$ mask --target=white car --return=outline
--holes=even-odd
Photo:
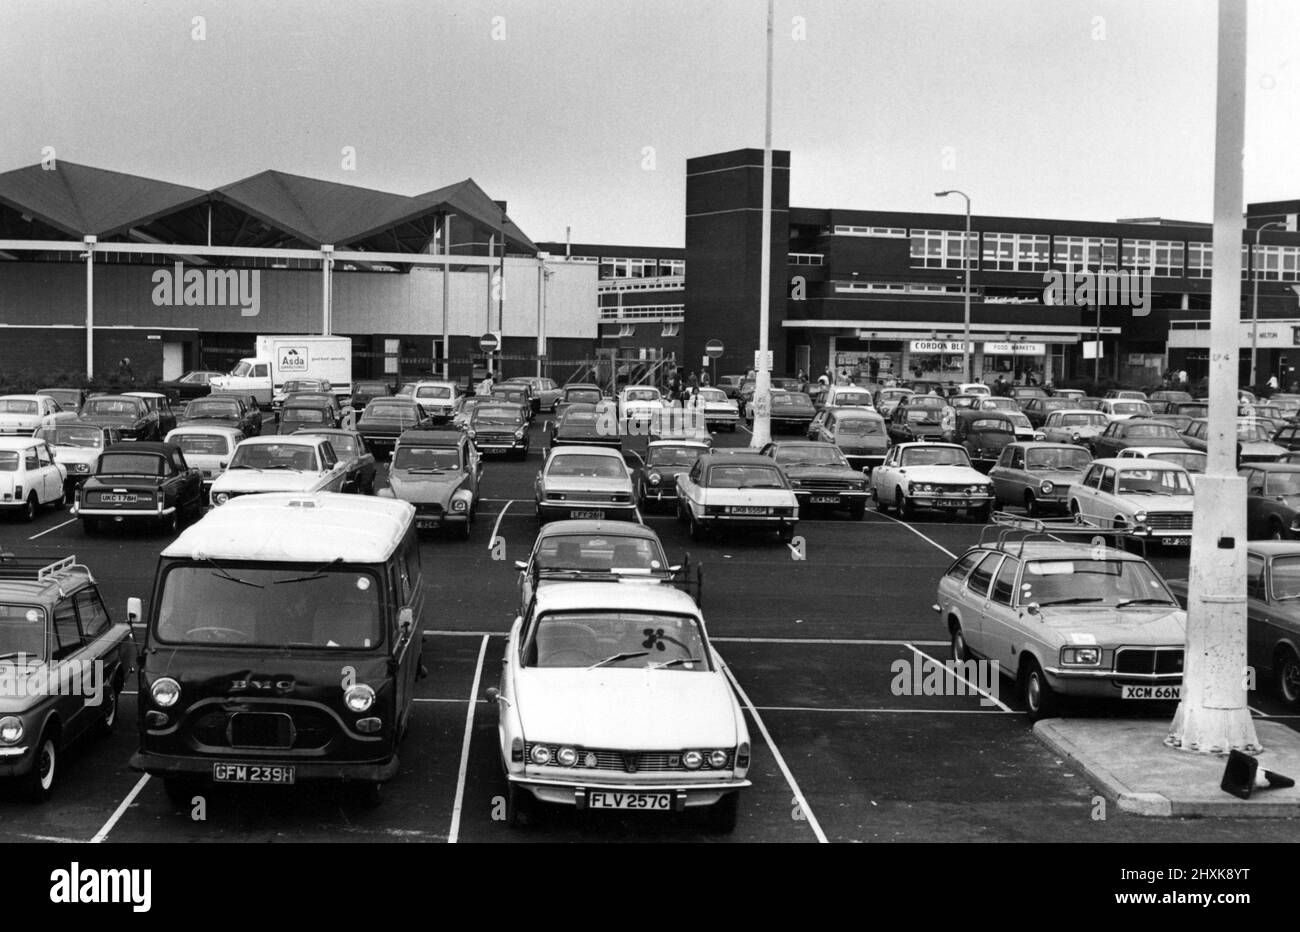
[[[577,582],[540,587],[527,614],[516,617],[507,642],[499,687],[487,691],[488,700],[497,702],[499,748],[508,783],[506,818],[515,825],[534,801],[595,811],[601,809],[666,813],[705,808],[716,830],[731,831],[736,823],[740,790],[748,787],[751,746],[743,712],[710,643],[698,605],[685,593],[665,585],[642,584],[615,577],[609,582]]]
[[[0,396],[0,435],[21,435],[32,436],[39,427],[62,420],[76,419],[76,412],[65,412],[57,402],[49,396],[16,394],[12,395]]]
[[[65,501],[64,490],[67,473],[63,466],[55,461],[53,454],[45,440],[31,437],[0,437],[0,512],[17,512],[22,520],[29,521],[34,519],[39,508],[47,505],[58,507]]]
[[[99,457],[105,448],[120,441],[119,432],[114,428],[68,421],[56,423],[39,428],[35,436],[49,444],[56,460],[65,469],[65,491],[69,500],[75,498],[75,490],[94,470]]]
[[[1059,409],[1049,413],[1042,429],[1043,438],[1048,442],[1083,444],[1100,434],[1110,422],[1109,418],[1100,411],[1089,409]]]
[[[987,385],[981,382],[975,383],[961,383],[958,390],[958,394],[975,394],[985,396],[991,396],[992,392],[991,388]]]
[[[618,414],[622,432],[627,435],[635,431],[645,436],[659,420],[664,407],[663,398],[658,388],[645,385],[627,386],[619,393],[617,398]]]
[[[737,402],[727,397],[721,389],[707,387],[698,389],[694,401],[695,406],[702,409],[706,427],[712,429],[717,426],[725,427],[729,431],[734,432],[740,419],[739,411]]]
[[[1144,537],[1167,546],[1189,546],[1191,541],[1194,497],[1192,480],[1186,468],[1167,461],[1141,458],[1106,458],[1093,461],[1079,483],[1072,485],[1069,494],[1071,514],[1100,527],[1126,530],[1130,535]]]
[[[1034,428],[1027,415],[1018,410],[1014,411],[1007,410],[1003,412],[1013,422],[1016,439],[1020,441],[1044,441],[1044,433]]]
[[[328,440],[308,434],[246,438],[238,444],[225,472],[214,480],[210,488],[210,501],[213,506],[222,505],[234,497],[252,493],[281,492],[313,493],[321,491],[340,492],[347,475],[346,464],[340,461]]]
[[[952,513],[963,509],[976,520],[985,521],[991,516],[995,501],[994,485],[988,477],[973,467],[967,450],[958,444],[911,442],[896,445],[890,449],[883,463],[871,472],[872,496],[878,510],[893,507],[900,517],[911,518],[918,508],[930,508]]]
[[[1123,459],[1156,459],[1182,466],[1190,475],[1194,483],[1200,475],[1205,474],[1207,470],[1207,456],[1206,452],[1185,448],[1163,447],[1126,447],[1118,452],[1117,457]]]
[[[179,446],[190,466],[201,469],[205,493],[212,483],[225,472],[239,443],[246,437],[238,428],[217,426],[182,426],[169,431],[165,441]]]
[[[457,399],[457,387],[455,383],[443,381],[421,381],[415,384],[412,394],[413,399],[419,404],[424,414],[438,422],[450,421],[453,417]]]
[[[1129,419],[1136,417],[1151,417],[1153,413],[1149,405],[1145,401],[1133,399],[1109,398],[1101,401],[1099,409],[1106,417],[1110,421]]]
[[[553,447],[535,482],[535,502],[537,516],[540,526],[553,519],[638,520],[631,478],[621,452],[605,447],[581,445]]]
[[[772,458],[755,452],[711,452],[700,456],[690,470],[677,476],[677,517],[679,522],[688,523],[692,540],[702,540],[710,530],[734,528],[777,532],[783,542],[792,542],[799,515],[798,500],[787,477]]]

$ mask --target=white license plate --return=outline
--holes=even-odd
[[[589,790],[587,802],[590,809],[613,809],[671,811],[673,794],[669,792],[656,793],[646,792],[618,792]]]
[[[572,510],[570,513],[572,519],[578,519],[601,520],[605,519],[605,512],[601,510]]]
[[[1176,701],[1180,699],[1180,686],[1174,685],[1154,685],[1150,686],[1126,685],[1122,687],[1122,700],[1155,700]]]
[[[108,504],[129,504],[136,503],[138,499],[136,494],[123,494],[103,493],[101,496],[101,501]]]
[[[1166,546],[1178,546],[1185,545],[1189,542],[1190,538],[1185,536],[1166,536],[1159,539],[1160,544]]]
[[[762,516],[768,514],[768,508],[760,506],[734,506],[730,508],[730,513],[734,515],[751,515]]]
[[[282,766],[214,763],[213,768],[213,780],[217,782],[234,783],[295,784],[295,766]]]
[[[811,496],[811,504],[838,504],[840,500],[838,496]]]

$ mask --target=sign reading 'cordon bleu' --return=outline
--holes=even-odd
[[[154,306],[238,307],[243,317],[257,316],[260,311],[260,270],[238,269],[185,269],[182,263],[176,262],[173,269],[157,269],[150,278],[153,283],[152,301]]]

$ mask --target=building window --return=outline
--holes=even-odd
[[[658,262],[658,276],[684,276],[685,272],[685,260],[675,259],[660,259]]]
[[[900,228],[869,226],[836,225],[830,231],[835,235],[843,235],[888,238],[907,238],[909,234],[907,228]]]
[[[820,253],[789,253],[787,261],[789,265],[801,266],[820,266],[824,264],[824,254]]]
[[[1211,278],[1213,267],[1213,242],[1188,242],[1187,247],[1187,276],[1191,278]],[[1249,246],[1243,244],[1241,248],[1242,277],[1246,278],[1249,274]]]
[[[1180,241],[1133,239],[1125,239],[1122,243],[1122,261],[1124,269],[1144,271],[1153,276],[1164,277],[1181,277],[1184,273],[1184,263],[1185,245]]]
[[[1053,264],[1068,273],[1114,269],[1118,268],[1118,239],[1113,237],[1054,236]]]
[[[1050,237],[1045,235],[1006,233],[983,233],[982,266],[985,270],[1035,272],[1046,271],[1050,266]]]
[[[1263,245],[1257,248],[1255,259],[1255,276],[1258,280],[1293,282],[1300,281],[1300,247]]]
[[[635,325],[631,323],[620,324],[618,336],[621,338],[632,337],[635,335]]]
[[[661,332],[661,337],[675,337],[679,335],[681,323],[679,322],[675,322],[671,323],[664,323]]]
[[[612,278],[646,278],[655,277],[658,273],[658,260],[653,259],[601,257],[599,277],[603,279]]]
[[[963,269],[962,242],[965,236],[964,231],[912,229],[911,234],[911,265],[915,268],[932,268]],[[979,234],[972,231],[967,249],[972,269],[978,268],[978,260],[977,251]]]
[[[684,304],[663,305],[605,306],[600,308],[600,320],[605,321],[628,320],[673,320],[680,321],[684,315]]]

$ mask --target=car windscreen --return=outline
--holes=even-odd
[[[46,427],[37,431],[37,436],[56,446],[61,446],[87,448],[98,448],[103,446],[103,432],[96,427]]]
[[[20,457],[18,451],[6,450],[0,450],[0,472],[17,472],[20,461]]]
[[[564,454],[553,457],[547,471],[547,477],[568,478],[621,478],[626,476],[626,471],[621,458],[586,454]]]
[[[1028,469],[1043,470],[1072,470],[1083,471],[1091,461],[1091,454],[1083,448],[1068,449],[1040,448],[1027,450],[1026,457],[1026,465]]]
[[[1288,471],[1271,473],[1266,476],[1265,494],[1269,496],[1280,495],[1300,495],[1300,472],[1292,472]]]
[[[400,470],[435,472],[460,469],[460,453],[457,447],[433,447],[403,446],[399,445],[392,462],[392,468]]]
[[[1144,402],[1130,401],[1119,401],[1111,403],[1111,409],[1117,414],[1130,414],[1134,415],[1145,414],[1151,414],[1150,408]]]
[[[1019,411],[1008,411],[1004,414],[1013,424],[1016,427],[1032,429],[1032,425],[1027,416]]]
[[[474,410],[471,420],[473,426],[489,425],[510,426],[516,426],[523,423],[523,413],[518,407],[493,407],[479,406]]]
[[[969,458],[964,448],[944,447],[935,448],[916,447],[902,451],[900,466],[911,467],[931,465],[970,466]]]
[[[1173,428],[1166,425],[1144,424],[1131,425],[1125,433],[1126,438],[1155,439],[1159,440],[1180,442],[1181,438]]]
[[[184,410],[182,419],[195,419],[202,418],[238,420],[240,413],[238,403],[234,402],[206,401],[195,401],[189,403]]]
[[[858,435],[865,436],[885,434],[883,422],[874,418],[860,417],[839,417],[836,422],[836,431],[842,435]]]
[[[1107,423],[1106,417],[1100,413],[1095,414],[1065,414],[1060,416],[1056,423],[1058,426],[1089,426],[1098,427]]]
[[[1145,561],[1113,559],[1068,558],[1032,560],[1025,562],[1019,594],[1019,604],[1024,605],[1034,601],[1044,608],[1056,604],[1094,604],[1111,607],[1124,607],[1125,603],[1133,603],[1135,608],[1165,607],[1176,608],[1177,604],[1153,569]]]
[[[1151,454],[1149,458],[1158,459],[1165,462],[1170,462],[1182,467],[1190,473],[1206,473],[1207,454],[1196,451],[1188,450],[1184,451],[1176,450],[1169,450]]]
[[[37,402],[32,400],[16,399],[0,399],[0,413],[23,414],[37,414],[39,410]]]
[[[858,406],[867,406],[871,404],[871,396],[865,392],[836,392],[834,399],[835,405]]]
[[[1117,493],[1123,494],[1191,495],[1193,491],[1189,476],[1183,470],[1161,469],[1153,468],[1120,472],[1118,479]]]
[[[1270,440],[1270,434],[1262,425],[1254,423],[1238,423],[1237,428],[1237,439],[1242,441],[1251,442],[1266,442]]]
[[[452,397],[452,389],[447,386],[421,386],[416,390],[415,397],[423,399],[427,398],[440,399],[446,399]]]
[[[317,466],[314,446],[303,444],[275,443],[259,443],[255,444],[243,443],[236,450],[231,460],[229,468],[233,470],[244,469],[278,469],[296,471],[315,471]]]
[[[162,456],[151,454],[123,452],[107,452],[101,456],[96,470],[97,474],[147,476],[160,476],[166,474],[166,461]]]
[[[387,394],[388,388],[388,384],[384,382],[376,382],[360,381],[355,384],[354,393],[359,394],[382,395]]]
[[[360,454],[360,448],[356,439],[352,435],[331,433],[325,435],[329,441],[336,456],[340,459]]]
[[[226,436],[219,434],[183,434],[172,435],[168,441],[180,447],[185,454],[192,455],[216,455],[225,456],[229,451],[229,440]]]
[[[776,462],[783,467],[794,466],[848,466],[848,462],[837,446],[809,444],[807,445],[782,445],[776,449]]]
[[[89,399],[83,409],[82,416],[138,417],[144,408],[142,403],[123,400],[97,399]]]
[[[970,422],[969,430],[973,431],[988,432],[998,432],[1008,434],[1014,433],[1014,426],[1009,420],[986,418],[977,418]]]
[[[405,405],[393,404],[372,403],[364,412],[363,417],[370,418],[376,418],[415,422],[416,416],[414,409]]]
[[[287,422],[314,424],[325,423],[327,419],[325,413],[321,409],[301,407],[285,407],[282,413],[282,421]]]
[[[653,390],[630,390],[626,392],[625,399],[628,402],[650,402],[659,401],[660,397],[658,392]]]
[[[993,409],[1018,410],[1018,404],[1014,399],[1001,397],[985,398],[980,402],[980,407],[984,409]]]
[[[159,640],[168,643],[219,645],[224,648],[261,647],[277,650],[287,647],[311,647],[325,649],[372,649],[382,644],[381,591],[378,578],[370,571],[291,564],[249,566],[204,564],[170,566],[163,576],[154,633]]]
[[[704,402],[711,403],[728,404],[728,399],[723,391],[716,389],[700,389],[697,393],[700,400]],[[778,395],[773,393],[773,403],[783,403],[778,401]]]
[[[569,410],[562,416],[561,423],[563,427],[588,426],[596,423],[598,417],[595,411],[584,410],[580,411]]]
[[[755,464],[737,464],[731,465],[715,464],[709,469],[707,485],[712,488],[752,489],[758,488],[777,489],[786,487],[776,466],[766,466]]]
[[[29,605],[0,603],[0,661],[12,659],[25,660],[44,660],[46,651],[46,614],[44,609]]]
[[[626,612],[601,612],[548,613],[539,618],[526,646],[523,663],[525,667],[554,668],[589,668],[660,669],[667,673],[678,671],[703,672],[709,669],[701,630],[697,621],[687,616],[634,611]]]
[[[566,534],[544,537],[538,544],[535,559],[541,569],[605,572],[612,569],[631,570],[660,570],[666,568],[666,560],[657,542],[649,538],[615,536],[604,534]]]
[[[649,448],[647,463],[653,466],[676,466],[687,467],[694,464],[703,451],[698,447],[678,446],[664,446]]]
[[[571,403],[589,403],[594,404],[600,402],[602,398],[601,392],[597,390],[570,390],[566,392],[565,401]]]
[[[775,394],[772,396],[773,404],[785,404],[805,406],[811,406],[811,400],[808,394],[801,392],[786,392],[779,395]],[[868,395],[868,401],[863,403],[870,403]]]
[[[924,422],[937,422],[941,416],[941,412],[939,408],[931,408],[913,407],[909,405],[906,411],[906,421],[917,423]]]

